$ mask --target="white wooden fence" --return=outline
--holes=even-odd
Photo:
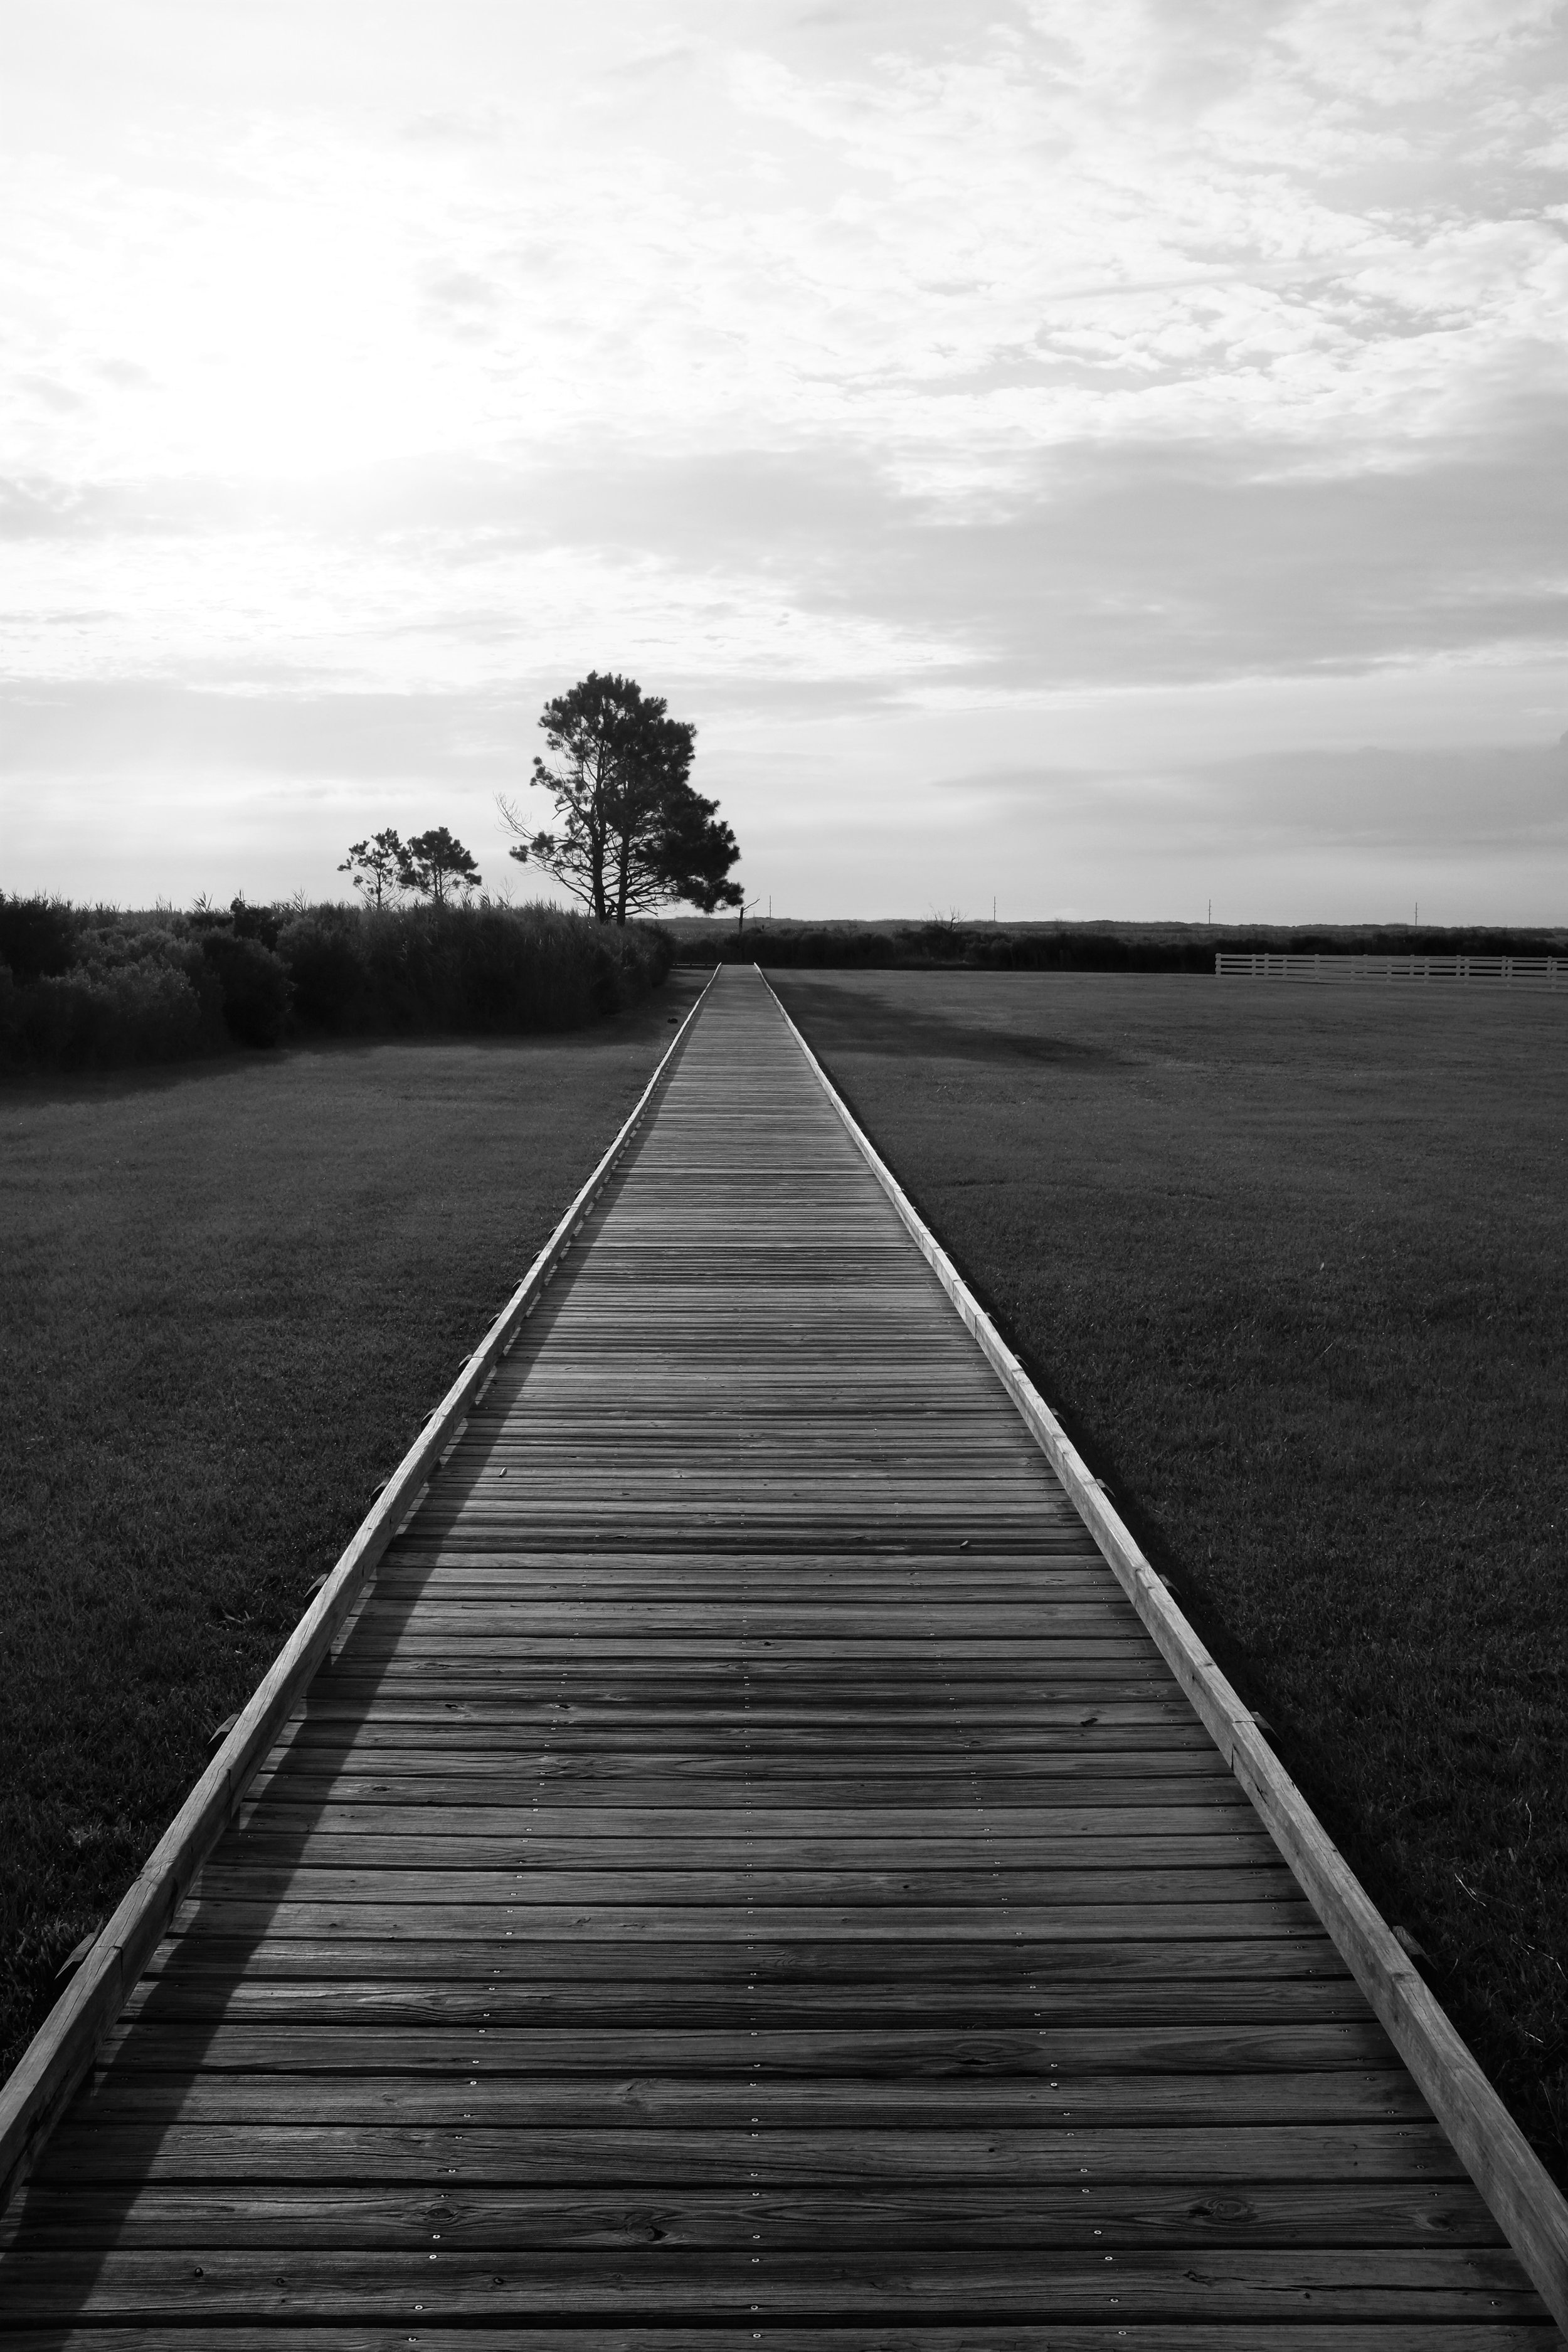
[[[1255,953],[1215,951],[1215,975],[1233,978],[1418,982],[1478,981],[1538,988],[1568,989],[1568,958],[1495,955],[1377,955],[1352,952],[1302,953]]]

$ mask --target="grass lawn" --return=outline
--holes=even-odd
[[[61,1957],[112,1907],[205,1760],[210,1731],[248,1695],[388,1473],[629,1110],[705,975],[679,971],[641,1009],[565,1037],[339,1045],[99,1080],[42,1081],[0,1093],[0,2053],[8,2071],[52,2000]]]
[[[1568,1001],[1482,989],[1399,991],[1156,977],[778,973],[779,992],[865,1126],[1020,1353],[1226,1669],[1277,1727],[1279,1750],[1389,1919],[1420,1938],[1433,1986],[1561,2181],[1568,2166]]]

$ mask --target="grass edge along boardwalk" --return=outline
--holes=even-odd
[[[363,1532],[186,1811],[188,1860],[210,1819],[220,1832],[154,1950],[90,1962],[79,2042],[124,2010],[54,2132],[41,2068],[19,2068],[37,2157],[0,2236],[0,2316],[21,2345],[572,2344],[1097,2347],[1547,2346],[1557,2331],[1177,1676],[1100,1547],[1000,1371],[758,976],[722,971],[601,1195],[548,1291],[541,1261]]]

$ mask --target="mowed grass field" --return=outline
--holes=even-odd
[[[1568,2173],[1568,1000],[1486,990],[1334,988],[1184,977],[777,973],[780,994],[896,1172],[1015,1345],[1243,1694],[1276,1727],[1279,1749],[1386,1915],[1426,1948],[1430,1981],[1560,2180]]]
[[[631,1108],[705,975],[677,971],[644,1007],[582,1033],[520,1041],[351,1045],[102,1080],[39,1083],[0,1093],[0,2048],[7,2072],[50,2004],[61,1958],[112,1907],[206,1759],[210,1732],[247,1697],[388,1474]]]

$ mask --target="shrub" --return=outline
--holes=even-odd
[[[526,919],[501,908],[430,910],[430,942],[438,973],[446,1025],[485,1033],[563,1028],[582,1020],[586,1013],[612,1013],[621,1003],[616,960],[600,938],[580,936],[569,916],[563,925],[543,909],[531,909]]]
[[[637,1001],[666,976],[674,956],[674,940],[652,927],[600,925],[588,917],[538,903],[518,908],[490,905],[316,908],[290,922],[279,936],[279,952],[297,982],[297,1017],[310,1025],[354,1029],[360,1033],[514,1034],[569,1028]]]
[[[211,1049],[212,1017],[198,991],[183,972],[152,960],[121,965],[102,974],[80,967],[62,976],[43,976],[26,988],[13,989],[7,1011],[11,1057],[37,1066],[70,1070],[117,1066],[191,1057]]]
[[[14,1065],[66,1069],[105,1068],[188,1057],[226,1047],[221,984],[195,941],[170,925],[184,923],[180,917],[79,913],[45,902],[12,902],[8,905],[44,905],[58,925],[68,922],[73,959],[68,970],[35,973],[18,983],[8,971],[0,992],[0,1059]]]
[[[201,951],[216,973],[222,989],[223,1016],[232,1035],[239,1043],[263,1047],[275,1046],[282,1039],[293,991],[288,971],[281,960],[257,939],[214,928],[201,937]]]
[[[665,977],[676,954],[672,935],[652,925],[618,928],[550,906],[434,906],[375,909],[325,905],[296,910],[249,907],[237,898],[227,914],[76,912],[49,901],[0,901],[0,908],[42,908],[55,932],[31,911],[15,932],[34,941],[69,937],[69,968],[22,977],[0,961],[0,1062],[40,1068],[77,1069],[191,1056],[240,1044],[272,1047],[290,1033],[513,1034],[571,1028],[638,1001]]]
[[[295,917],[279,930],[275,946],[294,986],[294,1017],[307,1026],[336,1033],[356,1029],[368,1008],[370,982],[363,919],[356,908],[319,906]]]
[[[637,927],[645,944],[651,975],[651,985],[656,987],[662,984],[678,961],[679,941],[675,934],[659,923],[648,923]]]
[[[170,918],[151,923],[140,915],[87,919],[78,935],[76,966],[100,976],[130,964],[153,963],[183,972],[199,993],[207,992],[215,1008],[221,1008],[221,992],[196,940],[170,927]]]
[[[760,924],[747,930],[711,933],[683,947],[672,941],[672,952],[681,954],[683,961],[700,963],[736,962],[794,968],[889,968],[909,960],[896,941],[883,932],[815,926],[776,932]]]
[[[16,980],[23,982],[64,974],[77,960],[77,923],[68,903],[38,896],[25,898],[0,893],[0,961],[8,965]]]
[[[269,950],[276,951],[281,931],[288,919],[286,910],[268,905],[249,906],[241,896],[230,902],[229,921],[237,936],[255,940]]]
[[[216,932],[231,933],[241,938],[256,940],[271,951],[276,950],[280,932],[289,918],[287,910],[267,904],[252,905],[237,895],[226,912],[201,902],[187,919],[191,932],[199,937]]]
[[[764,925],[691,940],[679,950],[686,961],[701,963],[737,961],[777,968],[911,969],[954,968],[1102,971],[1212,971],[1215,938],[1181,941],[1127,941],[1105,931],[1058,929],[1014,932],[932,922],[887,932],[815,926],[775,931]]]

